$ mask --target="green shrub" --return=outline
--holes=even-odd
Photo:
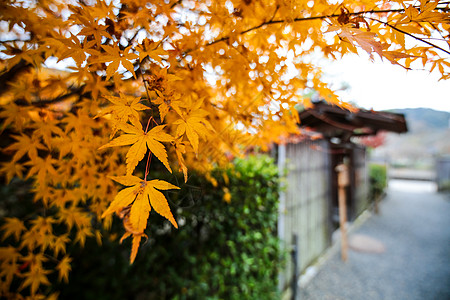
[[[375,199],[381,196],[381,195],[384,191],[387,185],[387,169],[385,165],[375,164],[371,164],[370,163],[369,168],[370,188],[369,186],[370,199],[374,200]]]
[[[276,236],[278,190],[277,170],[272,160],[265,156],[237,160],[233,168],[213,172],[214,185],[203,177],[193,174],[185,185],[181,177],[172,177],[167,180],[182,187],[180,191],[165,192],[179,225],[178,231],[157,214],[151,215],[147,232],[149,239],[140,249],[133,265],[129,265],[130,241],[125,241],[121,246],[116,239],[112,242],[109,238],[123,234],[123,230],[117,219],[113,226],[112,233],[105,233],[104,243],[100,248],[94,240],[90,240],[83,249],[72,249],[73,264],[68,283],[53,288],[60,289],[60,299],[273,299],[277,298],[277,278],[280,254],[278,240]],[[227,203],[223,199],[227,189],[231,195],[231,202]]]

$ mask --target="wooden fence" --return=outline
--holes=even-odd
[[[299,143],[279,146],[278,155],[278,163],[281,171],[286,173],[283,191],[280,197],[278,233],[284,244],[286,249],[291,249],[293,236],[297,236],[296,262],[289,259],[286,266],[280,276],[280,287],[283,291],[290,283],[295,263],[299,271],[303,270],[322,254],[331,244],[330,203],[331,186],[329,147],[327,141],[321,140],[319,141],[306,141]]]
[[[334,168],[339,164],[345,162],[349,165],[350,179],[350,185],[346,188],[347,198],[347,220],[353,222],[370,204],[368,197],[368,179],[366,157],[366,151],[364,147],[352,143],[350,147],[331,144],[327,140],[305,141],[278,146],[278,164],[281,173],[286,175],[280,196],[278,227],[278,234],[283,243],[285,249],[295,254],[288,260],[284,269],[280,274],[280,289],[285,290],[289,285],[297,283],[291,279],[295,278],[317,259],[331,244],[332,232],[338,228],[337,173]],[[293,242],[295,236],[297,246],[293,250]],[[293,274],[296,269],[298,274]]]

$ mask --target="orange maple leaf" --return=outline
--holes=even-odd
[[[103,116],[108,114],[112,114],[114,119],[114,123],[111,135],[111,137],[114,136],[118,129],[119,125],[126,123],[129,121],[135,126],[139,126],[139,111],[150,109],[149,107],[144,105],[140,103],[141,98],[139,97],[128,96],[120,93],[120,97],[108,96],[104,97],[114,104],[96,116]]]
[[[166,198],[159,190],[179,189],[180,188],[163,180],[156,180],[146,181],[134,176],[128,175],[126,176],[120,176],[116,177],[112,176],[110,178],[119,183],[126,186],[130,186],[120,191],[116,196],[106,211],[102,214],[102,218],[106,217],[114,212],[118,213],[125,207],[131,205],[131,209],[129,209],[129,220],[127,220],[127,226],[130,227],[121,239],[121,241],[129,236],[133,235],[132,250],[130,257],[130,263],[133,263],[136,256],[141,237],[146,235],[143,233],[147,226],[147,221],[152,208],[159,214],[171,222],[174,227],[179,228],[172,214]]]
[[[152,207],[156,212],[170,221],[174,227],[179,228],[171,212],[167,201],[165,197],[159,190],[180,189],[178,187],[162,180],[156,180],[146,181],[131,175],[125,176],[111,176],[110,178],[119,183],[126,186],[131,186],[120,191],[116,196],[106,211],[102,214],[102,218],[118,210],[131,204],[132,203],[130,215],[131,224],[135,232],[141,233],[145,230],[149,213]]]
[[[138,58],[138,55],[132,52],[132,47],[130,46],[126,48],[122,52],[117,45],[113,47],[106,45],[102,45],[102,48],[105,50],[106,54],[93,50],[89,53],[93,53],[99,57],[92,62],[102,62],[100,63],[111,62],[107,67],[106,71],[107,79],[114,75],[118,68],[120,64],[130,72],[133,74],[134,78],[136,78],[136,76],[133,65],[130,61]]]
[[[188,113],[182,115],[182,118],[177,120],[172,124],[177,125],[176,133],[177,137],[183,136],[185,133],[195,152],[198,153],[199,137],[205,139],[209,128],[212,132],[213,128],[209,122],[205,118],[208,114],[208,112],[200,108],[203,100],[199,100]]]
[[[168,160],[167,152],[164,146],[161,142],[171,142],[174,138],[163,131],[165,126],[163,125],[156,126],[147,132],[144,132],[140,123],[135,125],[123,124],[118,127],[126,133],[116,138],[105,145],[99,148],[99,150],[109,147],[132,145],[126,155],[127,174],[131,175],[138,163],[142,160],[146,153],[148,148],[165,166],[172,173]]]

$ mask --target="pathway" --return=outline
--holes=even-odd
[[[298,299],[318,300],[333,299],[343,299],[350,300],[355,299],[382,300],[397,299],[420,300],[425,299],[450,300],[450,195],[436,194],[434,184],[429,182],[391,180],[388,195],[380,205],[380,215],[374,215],[353,233],[362,242],[365,236],[383,246],[380,251],[373,252],[349,250],[349,260],[345,263],[340,260],[340,253],[334,254],[321,268],[318,274],[304,287],[299,291]]]

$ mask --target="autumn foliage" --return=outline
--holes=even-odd
[[[168,172],[183,172],[185,181],[189,181],[189,169],[207,173],[216,165],[228,163],[230,157],[238,155],[249,145],[265,148],[269,143],[297,132],[298,117],[295,106],[300,103],[307,105],[309,100],[301,97],[304,90],[313,89],[329,102],[348,108],[321,79],[322,72],[311,58],[319,56],[335,59],[360,50],[406,68],[421,68],[439,71],[442,79],[449,79],[449,4],[445,1],[379,1],[365,0],[345,1],[199,1],[177,0],[147,2],[131,0],[113,1],[23,1],[5,0],[0,5],[0,37],[1,64],[0,83],[1,127],[4,159],[0,171],[8,184],[22,180],[28,182],[36,209],[32,214],[18,216],[2,215],[2,237],[8,244],[0,249],[1,279],[0,294],[8,298],[17,298],[23,295],[57,297],[45,294],[45,286],[50,284],[48,274],[58,272],[60,281],[68,281],[72,260],[67,250],[72,243],[83,245],[87,238],[94,237],[101,243],[101,235],[91,220],[102,220],[104,228],[110,226],[114,214],[123,220],[125,238],[132,238],[131,263],[141,245],[152,209],[177,227],[177,221],[161,191],[179,189],[174,184],[152,177],[152,161],[159,160]]]

